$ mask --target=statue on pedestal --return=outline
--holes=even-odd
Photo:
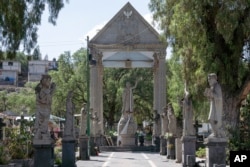
[[[212,73],[208,75],[208,80],[210,87],[211,88],[206,88],[204,94],[210,101],[210,110],[208,119],[212,129],[212,134],[208,137],[216,137],[221,138],[226,136],[223,134],[222,125],[222,119],[223,105],[222,92],[220,84],[217,81],[217,75],[214,73]]]
[[[51,83],[51,76],[49,75],[42,75],[42,79],[41,79],[39,84],[37,85],[35,89],[36,95],[36,116],[35,125],[34,130],[35,128],[35,134],[34,139],[35,141],[40,140],[47,140],[48,143],[50,140],[50,135],[48,129],[48,122],[50,118],[51,109],[52,97],[54,91],[56,86],[55,83]]]
[[[136,79],[135,85],[131,87],[131,85],[128,81],[126,84],[126,86],[123,91],[122,98],[122,104],[123,104],[121,112],[122,112],[122,115],[120,120],[118,124],[118,143],[122,143],[122,139],[121,135],[133,135],[136,133],[137,127],[135,124],[133,117],[133,110],[134,104],[133,93],[133,89],[135,89],[137,85],[138,81]]]
[[[195,130],[193,124],[193,114],[192,105],[192,101],[190,97],[190,93],[188,92],[186,82],[185,85],[185,94],[184,98],[182,102],[183,114],[183,136],[194,136],[195,134]]]

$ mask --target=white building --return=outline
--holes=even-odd
[[[21,73],[21,63],[17,61],[5,60],[4,61],[0,61],[0,85],[11,85],[18,86],[18,74]]]
[[[45,60],[31,60],[30,62],[29,60],[28,66],[29,70],[28,75],[28,80],[29,82],[40,81],[42,75],[47,73],[49,70],[53,70],[57,69],[56,60],[51,61]]]

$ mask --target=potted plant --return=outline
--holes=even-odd
[[[55,149],[54,154],[55,161],[54,162],[56,167],[61,167],[62,163],[62,147],[61,146],[57,146],[53,149]]]
[[[11,158],[11,162],[16,164],[17,165],[22,165],[24,166],[30,163],[31,161],[30,153],[32,152],[31,137],[31,136],[30,132],[27,132],[19,128],[9,128],[7,129],[8,133],[8,139],[6,142],[6,146],[8,147]]]

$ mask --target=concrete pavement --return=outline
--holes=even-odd
[[[79,160],[76,162],[77,166],[78,167],[118,167],[116,166],[123,167],[167,167],[165,166],[174,167],[182,167],[182,163],[175,163],[175,160],[172,160],[166,159],[166,156],[162,156],[158,153],[146,152],[102,152],[97,156],[93,156],[87,161],[83,161]]]

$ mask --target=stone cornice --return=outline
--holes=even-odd
[[[90,43],[89,46],[91,49],[101,51],[99,52],[110,51],[129,51],[127,50],[134,51],[146,51],[161,52],[166,50],[167,45],[161,44],[135,44],[131,45],[115,44],[98,44]]]

